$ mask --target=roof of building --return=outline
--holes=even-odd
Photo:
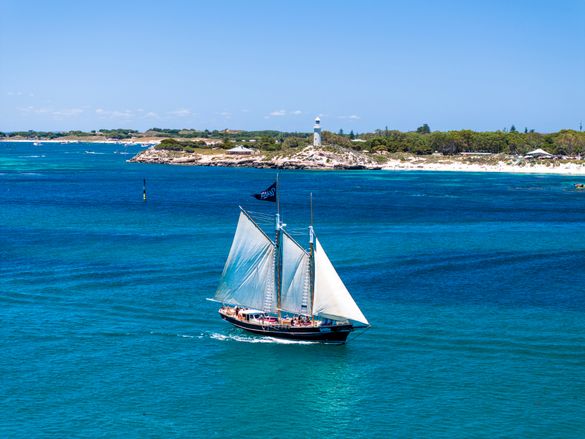
[[[236,153],[249,153],[253,152],[253,149],[248,148],[241,145],[237,145],[237,146],[228,150],[227,151],[227,152]]]
[[[526,155],[548,155],[550,156],[553,155],[544,150],[539,148],[539,149],[534,150],[527,153]]]

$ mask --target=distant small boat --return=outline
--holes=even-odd
[[[36,146],[42,146],[42,143],[40,142],[34,142],[33,145]]]
[[[579,190],[581,190],[585,189],[585,184],[581,183],[578,183],[574,185],[575,188]]]

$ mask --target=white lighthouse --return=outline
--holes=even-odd
[[[313,143],[313,147],[317,147],[321,146],[321,131],[320,118],[317,116],[315,120],[314,130]]]

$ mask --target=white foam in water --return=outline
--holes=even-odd
[[[216,333],[213,333],[208,336],[212,339],[223,341],[234,341],[248,343],[261,343],[284,344],[299,344],[303,345],[318,344],[318,342],[304,341],[282,339],[271,337],[249,337],[238,335],[228,335]]]
[[[181,334],[177,334],[178,337],[185,338],[193,339],[194,338],[200,339],[203,338],[203,335],[195,335]]]
[[[200,339],[204,337],[204,335],[202,334],[195,335],[187,334],[182,334],[178,333],[178,334],[173,333],[169,333],[153,331],[149,331],[150,334],[153,335],[169,337],[177,336],[176,337],[193,339],[194,338]]]
[[[106,153],[101,152],[89,151],[85,151],[86,154],[99,155],[103,155]]]

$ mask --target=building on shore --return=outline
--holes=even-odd
[[[321,146],[321,130],[320,119],[317,115],[313,129],[314,127],[313,142],[313,147],[317,147]]]
[[[525,155],[525,158],[554,158],[553,154],[551,154],[548,152],[540,148],[529,152]]]
[[[239,155],[251,155],[254,151],[253,149],[247,148],[241,145],[239,145],[226,151],[228,153],[226,154]]]

